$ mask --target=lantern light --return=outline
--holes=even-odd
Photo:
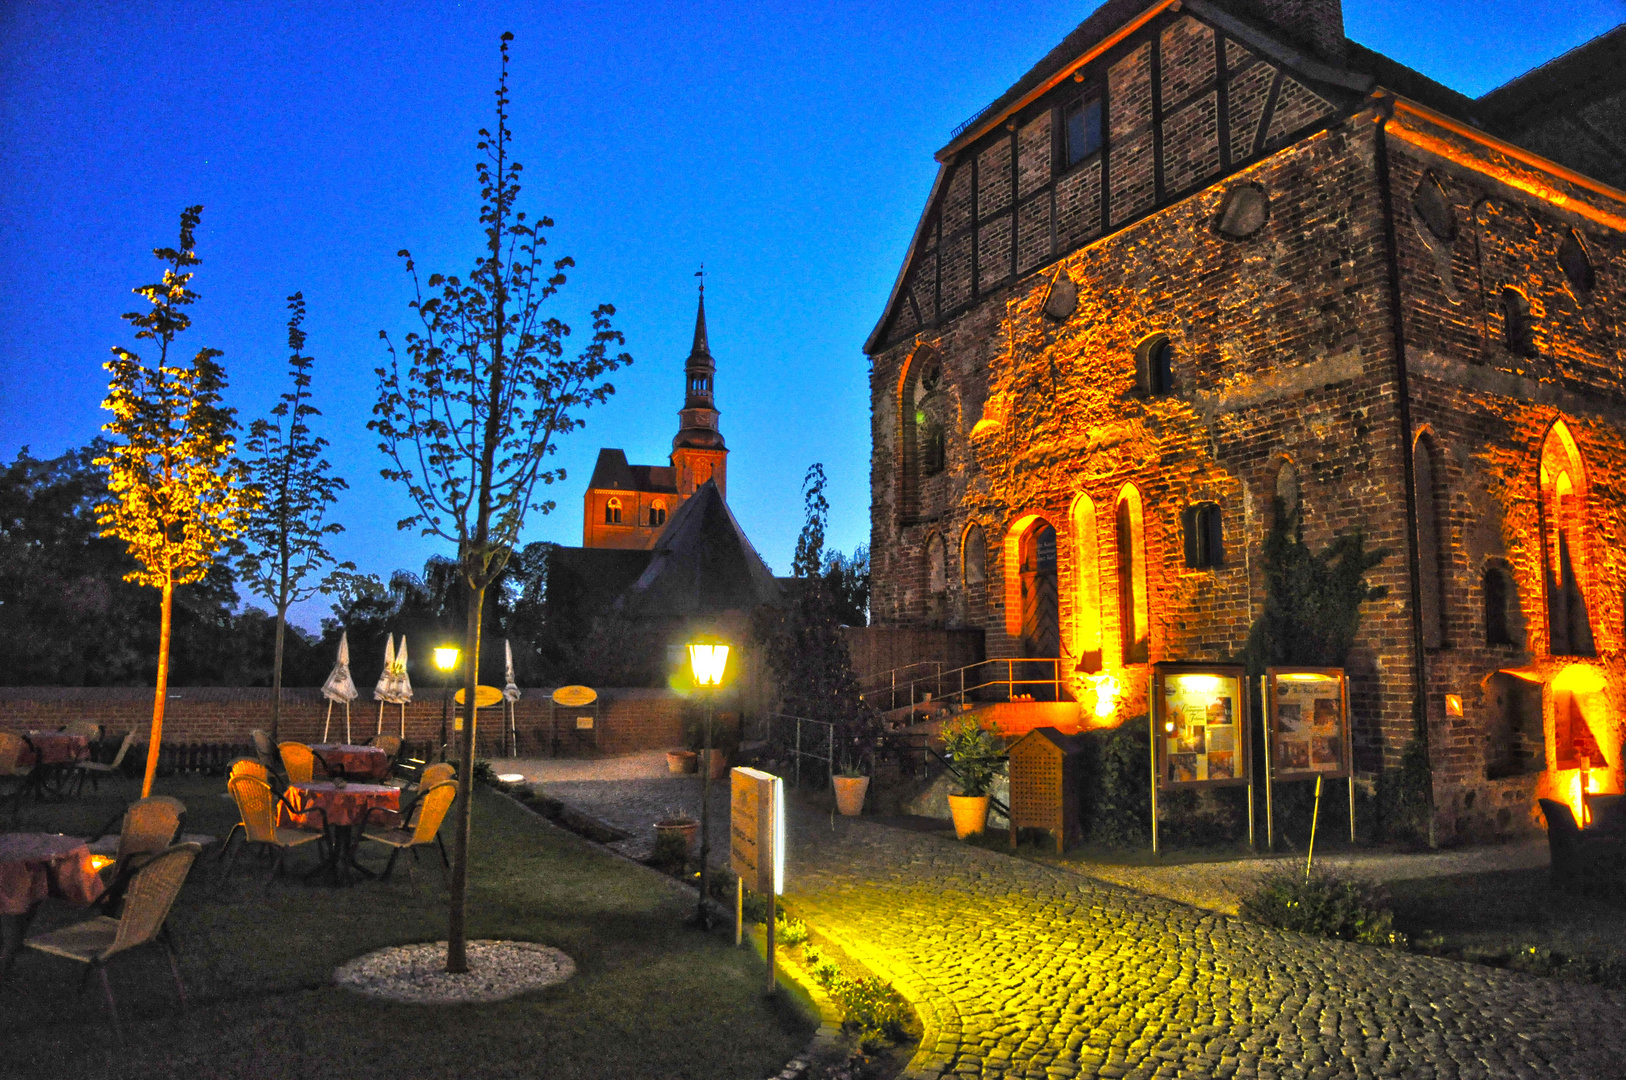
[[[689,644],[688,649],[691,671],[697,685],[715,687],[721,684],[730,648],[727,643],[709,643],[696,641]]]
[[[433,651],[435,664],[441,671],[451,671],[457,667],[460,657],[460,650],[454,646],[436,647]]]

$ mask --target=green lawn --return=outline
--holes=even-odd
[[[1626,989],[1626,941],[1621,940],[1620,925],[1626,914],[1626,902],[1581,895],[1554,887],[1546,868],[1399,881],[1387,885],[1398,928],[1412,938],[1415,947],[1433,954],[1507,966],[1538,973],[1585,979]]]
[[[654,874],[626,864],[483,789],[475,802],[469,937],[533,940],[560,948],[575,960],[579,973],[563,984],[494,1005],[447,1007],[410,1006],[365,999],[329,985],[332,970],[347,959],[386,945],[445,938],[447,896],[437,868],[424,858],[415,892],[398,865],[395,881],[337,889],[286,878],[263,890],[264,867],[244,854],[227,889],[216,895],[217,862],[199,862],[172,915],[192,1008],[180,1015],[161,948],[144,949],[110,966],[129,1042],[115,1047],[95,984],[79,995],[79,965],[25,950],[0,993],[0,1075],[132,1078],[417,1077],[760,1077],[772,1075],[807,1045],[814,1024],[790,1006],[763,997],[761,960],[720,932],[708,936],[686,925],[694,899]],[[0,829],[91,833],[133,796],[132,785],[103,785],[102,796],[0,816]],[[187,778],[160,782],[155,792],[180,796],[190,807],[186,830],[223,836],[237,817],[219,779]],[[85,917],[83,910],[47,901],[31,929],[35,932]],[[296,871],[314,864],[314,849],[289,857]]]

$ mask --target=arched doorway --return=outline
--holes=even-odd
[[[1060,656],[1060,635],[1057,564],[1057,538],[1055,530],[1046,521],[1035,521],[1021,536],[1019,543],[1019,573],[1021,608],[1021,648],[1024,656],[1036,658],[1052,658]],[[1046,668],[1026,673],[1028,679],[1048,679],[1055,676],[1048,665],[1028,665],[1034,668]],[[1030,687],[1036,698],[1041,697],[1040,687]]]

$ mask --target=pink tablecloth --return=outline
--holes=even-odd
[[[383,749],[370,746],[346,744],[314,744],[309,747],[329,772],[338,771],[349,777],[383,779],[388,773],[388,756]]]
[[[297,812],[292,821],[298,827],[318,828],[322,818],[304,812],[317,807],[323,810],[329,825],[360,825],[369,809],[375,807],[396,811],[400,805],[400,789],[383,785],[349,783],[342,791],[329,782],[317,782],[308,784],[289,784],[286,797]]]
[[[33,746],[32,750],[26,742],[19,755],[18,764],[31,767],[37,763],[35,750],[45,764],[69,764],[88,757],[90,740],[87,736],[61,733],[31,733],[26,737]]]
[[[47,896],[57,897],[80,906],[89,905],[101,895],[105,883],[92,867],[90,850],[83,839],[48,833],[0,833],[0,915],[25,915]]]

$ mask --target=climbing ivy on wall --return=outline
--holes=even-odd
[[[1360,628],[1362,603],[1387,596],[1388,587],[1367,585],[1365,575],[1388,557],[1388,549],[1366,550],[1360,529],[1335,538],[1322,552],[1312,552],[1303,539],[1301,506],[1287,511],[1279,500],[1274,502],[1272,528],[1265,541],[1263,555],[1266,584],[1265,610],[1251,628],[1244,658],[1251,676],[1261,676],[1268,666],[1343,666]]]

